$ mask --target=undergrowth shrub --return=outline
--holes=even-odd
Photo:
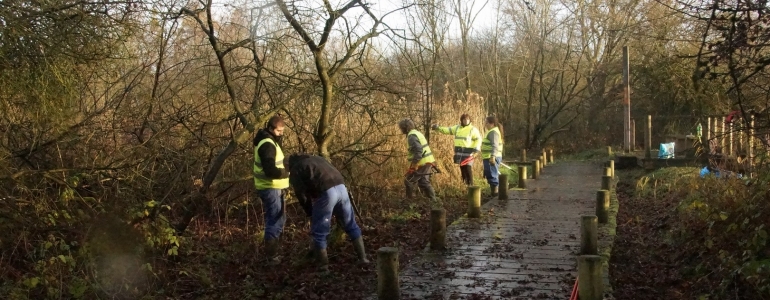
[[[208,162],[230,139],[228,128],[221,126],[202,126],[194,132],[171,123],[152,139],[139,141],[130,130],[132,117],[116,114],[114,118],[97,119],[72,134],[76,136],[94,136],[83,143],[63,142],[55,145],[62,150],[24,158],[44,167],[30,167],[6,151],[0,154],[0,298],[17,299],[92,299],[96,298],[137,299],[173,294],[178,289],[197,289],[200,282],[208,282],[217,277],[205,275],[208,266],[221,264],[220,256],[234,252],[237,247],[253,251],[260,242],[263,229],[261,204],[253,189],[251,174],[253,151],[251,143],[237,149],[226,161],[206,198],[210,200],[202,207],[196,207],[199,216],[182,236],[173,228],[185,208],[182,200],[196,190]],[[414,117],[408,103],[395,103],[376,112],[341,109],[336,118],[339,134],[335,140],[336,145],[353,145],[339,150],[331,160],[343,173],[365,222],[372,225],[374,220],[410,221],[424,216],[420,199],[412,203],[403,202],[403,178],[409,164],[406,158],[406,137],[398,131],[397,122],[403,117]],[[465,192],[457,166],[452,163],[453,141],[451,136],[433,135],[430,145],[443,173],[432,178],[439,197],[457,196]],[[432,121],[444,125],[457,124],[460,113],[470,112],[476,126],[483,132],[484,102],[480,99],[463,102],[447,101],[436,106]],[[314,148],[313,141],[301,128],[302,124],[291,122],[285,141],[287,154]],[[187,265],[194,255],[213,257],[211,263],[204,261]],[[206,243],[229,245],[227,250],[210,251]],[[363,136],[355,132],[362,132],[375,120],[377,130]],[[474,165],[475,177],[481,177],[481,162]],[[288,205],[290,211],[299,209]]]
[[[0,242],[3,246],[0,292],[6,299],[91,299],[100,295],[116,299],[140,299],[153,286],[151,256],[160,259],[177,255],[182,239],[170,226],[164,215],[160,214],[152,220],[132,224],[127,220],[135,220],[137,216],[147,216],[155,205],[162,206],[156,201],[140,202],[111,200],[106,196],[119,194],[116,190],[119,180],[113,180],[104,174],[96,172],[21,177],[14,184],[14,195],[0,198]],[[171,208],[167,205],[162,205],[166,211]]]
[[[701,291],[711,291],[700,295],[701,299],[738,297],[744,299],[759,299],[770,295],[770,248],[768,244],[768,228],[770,224],[770,174],[762,169],[754,179],[717,178],[712,175],[701,178],[696,168],[666,168],[642,177],[637,181],[636,195],[654,201],[678,201],[675,211],[666,212],[664,227],[669,229],[666,237],[682,263],[682,276]]]

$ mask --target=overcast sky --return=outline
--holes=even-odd
[[[474,7],[473,12],[479,14],[473,25],[473,29],[490,28],[494,26],[496,16],[496,12],[499,0],[486,0],[487,1],[486,5],[482,8],[485,0],[476,0]],[[377,0],[369,2],[380,11],[381,15],[385,13],[396,9],[403,6],[403,2],[400,0]],[[390,26],[404,28],[406,25],[406,21],[403,13],[394,13],[385,18]],[[457,26],[457,20],[455,16],[451,18],[452,23],[451,34],[455,35],[459,30]],[[474,0],[465,0],[466,5],[467,5]],[[452,10],[448,5],[447,9]],[[453,0],[446,0],[447,2]]]
[[[473,24],[471,35],[485,29],[492,28],[495,26],[496,17],[499,0],[464,0],[464,6],[470,6],[470,1],[475,1],[473,12],[478,14]],[[255,2],[247,0],[215,0],[213,4],[214,13],[217,19],[225,19],[231,13],[232,7],[229,3],[241,3],[246,7],[255,7],[259,5],[259,1]],[[380,17],[399,8],[403,7],[404,0],[369,0],[368,2],[374,14]],[[405,29],[407,26],[407,20],[405,16],[405,12],[402,10],[389,14],[383,18],[383,22],[393,29]],[[459,40],[459,28],[457,17],[449,15],[450,27],[447,33],[447,38],[453,42]],[[370,42],[384,47],[376,47],[383,51],[389,51],[387,46],[392,46],[392,42],[385,34],[375,38]],[[319,0],[300,1],[295,2],[300,6],[309,7],[322,7],[322,2]],[[362,9],[351,9],[346,15],[353,20],[358,16],[365,15]],[[350,0],[331,0],[333,7],[339,8]],[[446,6],[446,10],[452,10],[449,0],[443,0],[447,1]],[[363,18],[363,24],[369,23],[367,18]],[[275,6],[273,13],[280,14]],[[369,25],[364,25],[366,31]],[[409,10],[416,10],[412,6]],[[336,24],[339,29],[340,24]],[[318,26],[324,26],[319,23]]]

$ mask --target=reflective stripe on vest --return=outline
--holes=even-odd
[[[455,132],[454,137],[454,145],[455,157],[459,156],[462,160],[463,159],[471,155],[476,150],[473,146],[472,134],[474,127],[469,124],[468,126],[462,127],[460,125],[456,125],[452,128]]]
[[[418,162],[418,166],[422,166],[426,164],[435,162],[433,155],[430,148],[424,135],[415,129],[412,129],[407,135],[407,148],[409,148],[408,141],[409,135],[415,135],[418,139],[418,140],[422,147],[422,158]],[[410,151],[408,154],[408,159],[410,163],[414,156]]]
[[[270,143],[274,145],[276,149],[276,168],[280,169],[284,169],[283,161],[284,157],[282,150],[271,138],[265,138],[260,141],[254,149],[254,157],[253,174],[255,187],[259,190],[272,189],[284,189],[289,187],[289,178],[279,179],[270,179],[265,175],[261,161],[258,154],[259,147],[266,143]]]
[[[482,142],[481,151],[483,159],[488,159],[493,155],[496,157],[502,157],[502,136],[497,126],[486,133]],[[498,151],[492,154],[493,146],[491,142],[488,138],[489,134],[496,131],[499,137],[498,141],[497,146]]]

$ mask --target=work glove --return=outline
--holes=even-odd
[[[495,166],[497,165],[496,158],[494,157],[490,157],[489,161],[490,165]]]
[[[439,126],[436,124],[432,124],[431,127],[433,130],[437,130]]]
[[[410,175],[414,174],[416,172],[416,168],[412,167],[411,167],[407,170],[406,174],[407,176]]]

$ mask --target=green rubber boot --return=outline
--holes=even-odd
[[[366,256],[365,249],[362,237],[358,237],[357,239],[353,240],[353,243],[355,251],[358,257],[359,263],[362,264],[369,264],[370,262],[367,258]]]

